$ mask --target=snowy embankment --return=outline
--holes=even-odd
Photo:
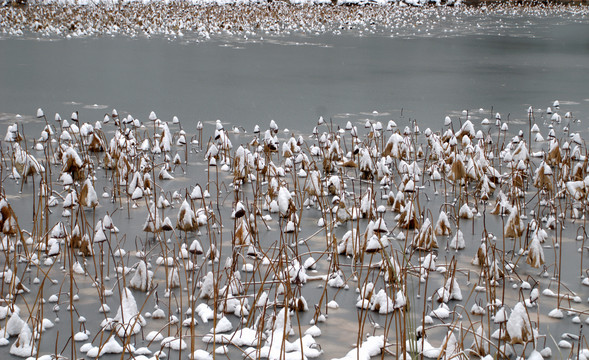
[[[253,0],[224,0],[150,1],[144,0],[115,2],[111,0],[33,0],[25,7],[0,6],[0,34],[11,36],[31,35],[77,37],[111,35],[122,35],[131,37],[160,35],[181,38],[186,36],[192,39],[208,39],[212,36],[223,35],[253,36],[330,33],[336,35],[349,31],[365,34],[377,33],[398,36],[408,35],[459,34],[472,33],[472,24],[474,18],[480,31],[487,27],[492,31],[497,25],[496,18],[514,24],[529,17],[543,18],[552,16],[571,21],[586,18],[589,12],[586,6],[551,5],[547,6],[524,6],[511,3],[495,3],[484,6],[442,6],[461,3],[462,0],[378,0],[374,1],[356,0],[336,0],[340,4],[360,4],[365,6],[332,6],[330,0],[299,0],[264,2]],[[217,6],[220,4],[234,4],[230,6]]]
[[[154,2],[160,2],[164,4],[169,4],[180,3],[195,5],[221,5],[238,4],[242,5],[251,4],[266,4],[271,2],[259,0],[184,0],[180,1],[174,0],[124,0],[120,1],[108,0],[31,0],[28,4],[45,5],[49,4],[72,5],[94,5],[101,3],[115,5],[122,4],[135,3],[146,4]],[[373,4],[386,5],[395,4],[421,6],[428,4],[432,4],[443,5],[441,4],[452,5],[461,4],[463,0],[370,0],[285,0],[284,2],[288,4],[295,5],[360,5]]]

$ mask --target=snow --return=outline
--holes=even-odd
[[[13,355],[23,357],[35,356],[37,352],[32,334],[30,329],[28,325],[24,324],[21,329],[20,333],[16,341],[12,345],[9,352]]]
[[[96,358],[101,356],[105,354],[119,354],[123,352],[123,346],[116,340],[114,336],[110,336],[107,342],[100,346],[95,346],[90,349],[86,354],[89,358]]]
[[[164,339],[164,337],[160,332],[154,331],[150,331],[146,336],[146,340],[150,342],[155,341],[155,342],[160,341]]]
[[[385,345],[384,336],[370,336],[357,348],[350,350],[344,357],[340,358],[332,358],[332,360],[368,360],[372,357],[380,354]]]
[[[214,311],[205,303],[200,303],[195,309],[195,313],[202,318],[203,323],[208,323],[209,320],[213,320],[214,318]]]
[[[336,309],[339,308],[339,304],[334,300],[332,300],[328,302],[327,307],[332,309]]]
[[[460,250],[465,248],[465,241],[464,236],[461,230],[459,228],[456,232],[456,233],[452,239],[450,244],[450,248],[457,250]]]
[[[219,344],[232,344],[236,346],[256,346],[259,342],[258,338],[259,333],[255,329],[249,328],[244,327],[232,333],[226,334],[216,334],[214,337],[213,334],[208,334],[203,337],[203,342],[208,343],[213,343],[213,341]]]
[[[87,341],[89,337],[88,336],[85,332],[79,332],[74,335],[74,341],[78,342]]]
[[[524,305],[520,302],[518,302],[513,309],[511,314],[507,322],[506,327],[508,333],[513,344],[518,343],[523,343],[531,340],[531,336],[533,336],[533,331],[530,320]]]
[[[18,312],[14,312],[8,320],[4,329],[6,333],[10,336],[15,336],[20,334],[22,330],[26,327],[28,328],[28,326],[20,317]]]
[[[174,337],[166,337],[161,341],[161,345],[165,347],[165,348],[169,348],[176,351],[181,349],[183,350],[187,348],[187,345],[185,341],[181,339]]]
[[[153,271],[147,270],[147,264],[144,260],[137,262],[135,272],[129,283],[129,287],[142,291],[149,291],[151,284],[153,275]]]
[[[135,334],[137,334],[146,323],[145,319],[140,314],[134,297],[130,289],[125,287],[122,292],[121,303],[120,307],[118,309],[114,319],[110,319],[113,321],[107,321],[106,329],[114,329],[120,337],[126,337]]]
[[[310,335],[314,337],[317,337],[321,335],[321,331],[320,328],[315,325],[313,325],[305,331],[305,335]]]
[[[556,308],[552,310],[548,313],[548,315],[549,317],[558,319],[562,319],[564,316],[564,315],[561,309]]]
[[[215,328],[208,331],[216,333],[221,333],[231,331],[233,327],[230,321],[224,316],[217,320],[217,324]]]
[[[212,360],[213,358],[213,356],[208,352],[204,350],[200,349],[198,349],[191,354],[190,358],[194,360]]]

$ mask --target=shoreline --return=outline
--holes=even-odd
[[[173,2],[155,1],[146,3],[138,2],[94,2],[86,4],[69,4],[57,2],[39,4],[0,6],[0,36],[5,38],[13,36],[20,37],[29,35],[47,37],[76,37],[121,35],[130,37],[159,35],[175,37],[207,40],[216,35],[242,35],[246,37],[299,33],[304,34],[332,33],[336,35],[350,31],[356,31],[361,34],[379,33],[398,37],[402,31],[420,33],[435,34],[446,26],[461,33],[469,33],[471,18],[509,20],[509,27],[512,20],[527,16],[541,18],[547,15],[554,15],[564,20],[589,18],[589,0],[567,0],[547,3],[543,2],[478,0],[447,0],[436,4],[425,0],[406,0],[382,3],[362,3],[358,0],[340,0],[346,4],[334,5],[324,0],[297,4],[293,1],[247,2],[220,4],[222,0],[202,1],[181,1]],[[490,21],[489,30],[494,25]]]
[[[7,7],[11,8],[24,9],[28,7],[43,6],[61,6],[66,5],[70,6],[101,5],[118,5],[160,3],[167,5],[181,4],[199,6],[219,6],[250,5],[260,5],[276,3],[283,3],[294,6],[307,5],[332,6],[339,6],[343,7],[354,6],[369,6],[373,5],[382,6],[386,6],[402,4],[409,5],[416,5],[417,7],[438,6],[470,6],[472,7],[492,5],[523,6],[540,6],[569,5],[576,6],[589,5],[589,0],[457,0],[419,0],[415,1],[397,0],[294,0],[290,1],[278,0],[268,0],[264,1],[252,0],[201,0],[177,1],[157,0],[148,2],[130,1],[120,1],[58,0],[35,1],[19,0],[4,0],[0,2],[0,8]]]

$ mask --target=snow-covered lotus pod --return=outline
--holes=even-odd
[[[551,121],[553,121],[559,123],[563,120],[562,119],[561,116],[557,113],[553,113],[551,117]]]
[[[84,183],[80,192],[80,201],[79,201],[82,206],[91,207],[96,207],[99,203],[97,194],[92,183],[90,179],[86,179]]]
[[[587,188],[585,182],[581,180],[582,181],[570,181],[566,182],[566,189],[569,195],[571,195],[575,200],[579,200],[584,199],[587,193]]]
[[[179,153],[176,153],[173,159],[172,163],[175,165],[180,165],[182,163]]]
[[[388,239],[386,235],[381,236],[380,239],[378,235],[372,235],[368,240],[366,247],[366,252],[370,253],[375,252],[377,252],[388,246]]]
[[[430,253],[428,253],[424,258],[424,259],[421,265],[422,268],[427,270],[434,271],[436,270],[436,263],[435,261],[437,257],[437,255]]]
[[[52,228],[50,236],[53,238],[58,239],[65,239],[67,236],[67,231],[64,224],[60,221]]]
[[[129,287],[141,291],[149,291],[152,285],[153,272],[147,269],[147,264],[145,260],[140,260],[136,265],[136,269],[134,275],[131,279],[129,283]]]
[[[401,212],[398,217],[398,222],[400,227],[404,229],[413,229],[419,227],[419,221],[418,221],[415,207],[412,201],[409,201],[401,210]],[[432,233],[433,235],[433,228]]]
[[[241,201],[238,201],[236,205],[232,214],[232,217],[238,219],[242,217],[246,214],[246,210],[245,207]]]
[[[83,256],[92,256],[94,255],[94,251],[92,245],[92,243],[88,234],[84,234],[81,238],[80,243],[78,255],[79,254]]]
[[[354,228],[345,233],[337,247],[338,253],[353,256],[359,255],[361,248],[361,238],[358,234],[356,229]]]
[[[99,220],[97,224],[96,229],[94,236],[94,243],[98,243],[103,242],[107,240],[107,237],[103,229],[101,220]]]
[[[194,254],[199,255],[203,254],[204,252],[200,243],[198,239],[194,239],[189,248],[189,251]]]
[[[35,340],[29,327],[26,323],[23,326],[17,339],[12,345],[9,352],[13,355],[25,358],[30,357],[34,357],[37,353],[35,345]]]
[[[106,144],[103,138],[104,137],[99,136],[103,133],[100,131],[94,131],[91,136],[91,138],[87,146],[88,151],[93,152],[102,152],[106,150]]]
[[[378,336],[371,336],[366,339],[361,345],[354,348],[349,351],[343,358],[333,360],[359,359],[369,359],[374,356],[381,354],[382,350],[385,346],[385,340],[383,335]]]
[[[141,329],[141,327],[146,325],[146,321],[140,313],[134,297],[130,289],[124,286],[121,296],[121,303],[114,318],[107,323],[106,330],[115,330],[119,337],[127,337],[138,333]]]
[[[472,210],[468,205],[467,203],[464,203],[461,207],[459,211],[459,217],[465,219],[472,219],[474,216],[474,214]]]
[[[525,141],[520,141],[515,149],[512,154],[512,160],[515,162],[523,161],[524,163],[528,163],[529,161],[529,152],[526,144]]]
[[[398,191],[396,195],[394,196],[390,196],[390,194],[388,198],[388,202],[392,207],[392,211],[396,212],[400,212],[405,205],[405,197],[403,193],[404,192]]]
[[[21,319],[19,315],[20,310],[16,309],[17,311],[12,312],[12,313],[5,325],[6,325],[0,332],[2,336],[7,338],[11,336],[16,336],[20,334],[25,326],[27,326],[26,322]]]
[[[216,159],[219,155],[219,150],[217,146],[213,143],[211,143],[205,155],[205,159],[211,161],[211,159]]]
[[[412,245],[414,248],[428,251],[438,247],[437,240],[430,219],[426,218],[424,222],[415,235],[413,239]]]
[[[56,256],[60,254],[60,242],[58,239],[54,238],[49,238],[48,242],[47,243],[47,257]]]
[[[201,199],[203,198],[203,194],[201,186],[198,183],[193,189],[190,195],[190,198],[193,200]]]
[[[315,170],[314,170],[309,173],[309,175],[307,178],[305,186],[305,190],[309,196],[320,196],[322,192],[322,188],[320,184],[321,180],[319,171]]]
[[[286,186],[281,186],[278,192],[278,196],[277,200],[279,207],[280,214],[282,217],[286,217],[290,215],[295,209],[294,201],[291,194]]]
[[[12,142],[19,142],[22,140],[22,136],[20,134],[18,130],[18,124],[15,123],[15,124],[8,126],[4,141],[11,143]]]
[[[370,153],[368,149],[363,148],[360,151],[359,169],[361,173],[361,178],[364,179],[372,179],[373,174],[375,170],[374,164],[370,155]]]
[[[289,264],[287,269],[291,283],[296,284],[305,284],[307,281],[307,276],[305,268],[300,264],[298,260],[294,259]]]
[[[453,249],[458,250],[464,249],[465,247],[465,241],[463,233],[460,229],[458,229],[455,235],[452,239],[449,246]]]
[[[184,200],[179,210],[178,214],[176,227],[183,231],[192,231],[196,230],[198,226],[197,219],[195,213],[190,206],[188,202]]]
[[[438,302],[446,303],[451,300],[455,300],[460,301],[463,299],[461,291],[458,282],[455,277],[450,277],[452,278],[448,278],[444,286],[440,288],[436,291]]]
[[[450,235],[452,231],[450,226],[451,226],[450,222],[447,215],[444,211],[441,211],[439,215],[438,221],[436,222],[435,231],[435,235],[438,236],[446,236]]]
[[[37,174],[41,174],[45,172],[45,168],[40,164],[34,156],[28,153],[24,149],[23,150],[17,142],[14,146],[14,166],[19,175],[26,178],[26,177]]]
[[[146,220],[143,226],[143,231],[154,233],[159,233],[162,229],[162,223],[157,208],[152,204],[146,218]]]
[[[131,199],[135,201],[140,199],[143,197],[144,193],[143,189],[140,187],[136,187],[131,195]]]
[[[376,311],[380,314],[387,314],[393,312],[395,309],[395,305],[394,301],[390,298],[384,289],[382,289],[370,298],[370,308],[372,311]]]
[[[157,137],[151,149],[151,153],[154,154],[161,154],[162,148],[161,143],[160,145],[160,141]]]
[[[169,217],[166,216],[163,221],[162,224],[161,229],[164,231],[172,231],[174,228],[172,222]]]
[[[372,227],[372,231],[380,235],[388,233],[389,231],[386,224],[384,219],[381,217],[382,218],[378,218],[374,223],[374,226]]]
[[[533,185],[540,190],[552,191],[553,187],[553,182],[550,175],[552,175],[552,169],[543,161],[537,169],[536,168],[535,174],[533,180]]]
[[[67,146],[63,151],[62,158],[62,172],[66,172],[70,173],[75,180],[82,179],[83,173],[83,167],[84,163],[75,149],[71,146]]]
[[[162,131],[160,139],[161,139],[160,142],[161,150],[166,153],[170,152],[172,143],[172,135],[166,122],[162,126]]]
[[[81,231],[78,225],[79,224],[76,224],[73,229],[69,238],[70,239],[69,244],[74,248],[79,248],[81,245],[82,236]]]
[[[407,146],[404,141],[403,136],[396,132],[389,137],[381,156],[385,157],[390,156],[399,159],[406,158],[408,154],[408,150]]]
[[[511,206],[506,196],[501,189],[496,199],[495,204],[492,210],[491,209],[491,214],[498,215],[502,215],[511,213],[510,212]]]
[[[246,182],[249,180],[250,166],[253,167],[254,165],[254,159],[252,153],[248,150],[243,147],[244,146],[239,146],[236,151],[233,160],[233,169],[234,181]]]
[[[161,168],[159,174],[158,173],[158,178],[161,180],[173,180],[174,178],[168,171],[166,168],[166,166],[165,166]]]
[[[269,128],[273,131],[276,132],[278,131],[278,127],[275,121],[275,120],[272,119],[269,124]]]
[[[364,195],[361,200],[360,205],[360,214],[362,218],[365,218],[372,219],[375,214],[375,202],[372,196],[372,192],[371,188],[367,188]]]
[[[525,307],[522,302],[518,302],[513,309],[507,321],[506,327],[507,333],[509,336],[509,340],[511,344],[523,344],[529,341],[531,341],[534,336],[534,330],[527,312]]]
[[[516,207],[511,207],[509,216],[505,226],[504,233],[506,237],[515,238],[522,236],[525,229],[524,223],[521,219],[518,211]]]
[[[248,245],[252,244],[252,230],[246,217],[239,217],[236,223],[236,227],[234,239],[234,245]]]
[[[493,193],[495,191],[496,185],[492,182],[491,182],[489,178],[485,173],[477,186],[477,188],[480,193],[480,200],[487,201]]]
[[[12,235],[17,233],[17,221],[14,213],[6,198],[0,196],[0,230],[4,234],[8,235]]]
[[[461,179],[466,178],[467,174],[466,172],[466,168],[463,161],[460,156],[456,156],[452,164],[450,174],[449,172],[448,178],[453,181],[457,181]]]
[[[169,200],[162,195],[160,195],[156,204],[158,209],[163,209],[167,208],[171,205]]]
[[[336,218],[338,222],[343,223],[344,223],[351,219],[351,214],[349,210],[347,208],[345,201],[340,200],[335,208]]]
[[[210,270],[202,279],[200,288],[199,297],[201,299],[210,299],[214,298],[214,285],[215,287],[214,276],[213,274]]]
[[[488,253],[487,255],[487,248],[485,243],[481,241],[481,244],[478,249],[476,254],[471,262],[474,265],[478,265],[482,267],[487,267],[490,263],[490,258]]]
[[[555,165],[559,165],[562,161],[562,156],[561,151],[558,140],[554,137],[550,142],[550,146],[549,151],[546,157],[546,163],[551,166]]]
[[[534,236],[528,248],[528,254],[526,258],[526,263],[535,268],[538,268],[545,263],[544,254],[543,249],[538,238],[539,237]]]
[[[467,163],[465,167],[466,171],[466,175],[468,179],[472,180],[476,180],[478,181],[483,175],[483,171],[476,161],[474,161],[472,157],[469,157]]]
[[[467,136],[471,139],[475,137],[476,133],[474,127],[474,126],[470,120],[466,120],[462,125],[462,126],[458,132],[456,132],[456,137],[458,138],[462,138],[463,136]]]

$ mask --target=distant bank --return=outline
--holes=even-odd
[[[553,4],[582,5],[589,5],[589,0],[561,0],[539,1],[516,1],[494,0],[462,0],[463,4],[475,6],[478,5],[493,3],[512,3],[518,5],[542,5],[540,4],[549,5]]]
[[[429,4],[434,4],[450,6],[455,6],[456,4],[472,6],[476,6],[488,4],[512,4],[516,6],[566,5],[589,5],[589,0],[264,0],[183,0],[176,1],[191,4],[209,4],[224,5],[238,3],[265,3],[280,2],[289,3],[293,5],[310,4],[329,5],[330,3],[337,6],[349,6],[371,4],[378,4],[383,5],[395,3],[404,3],[407,5],[416,5],[421,6]],[[83,5],[101,3],[119,3],[123,4],[145,2],[147,1],[127,0],[118,1],[116,0],[100,0],[96,1],[88,0],[0,0],[0,6],[20,6],[59,3],[57,4],[72,4]],[[169,2],[165,0],[149,0],[146,2]]]

